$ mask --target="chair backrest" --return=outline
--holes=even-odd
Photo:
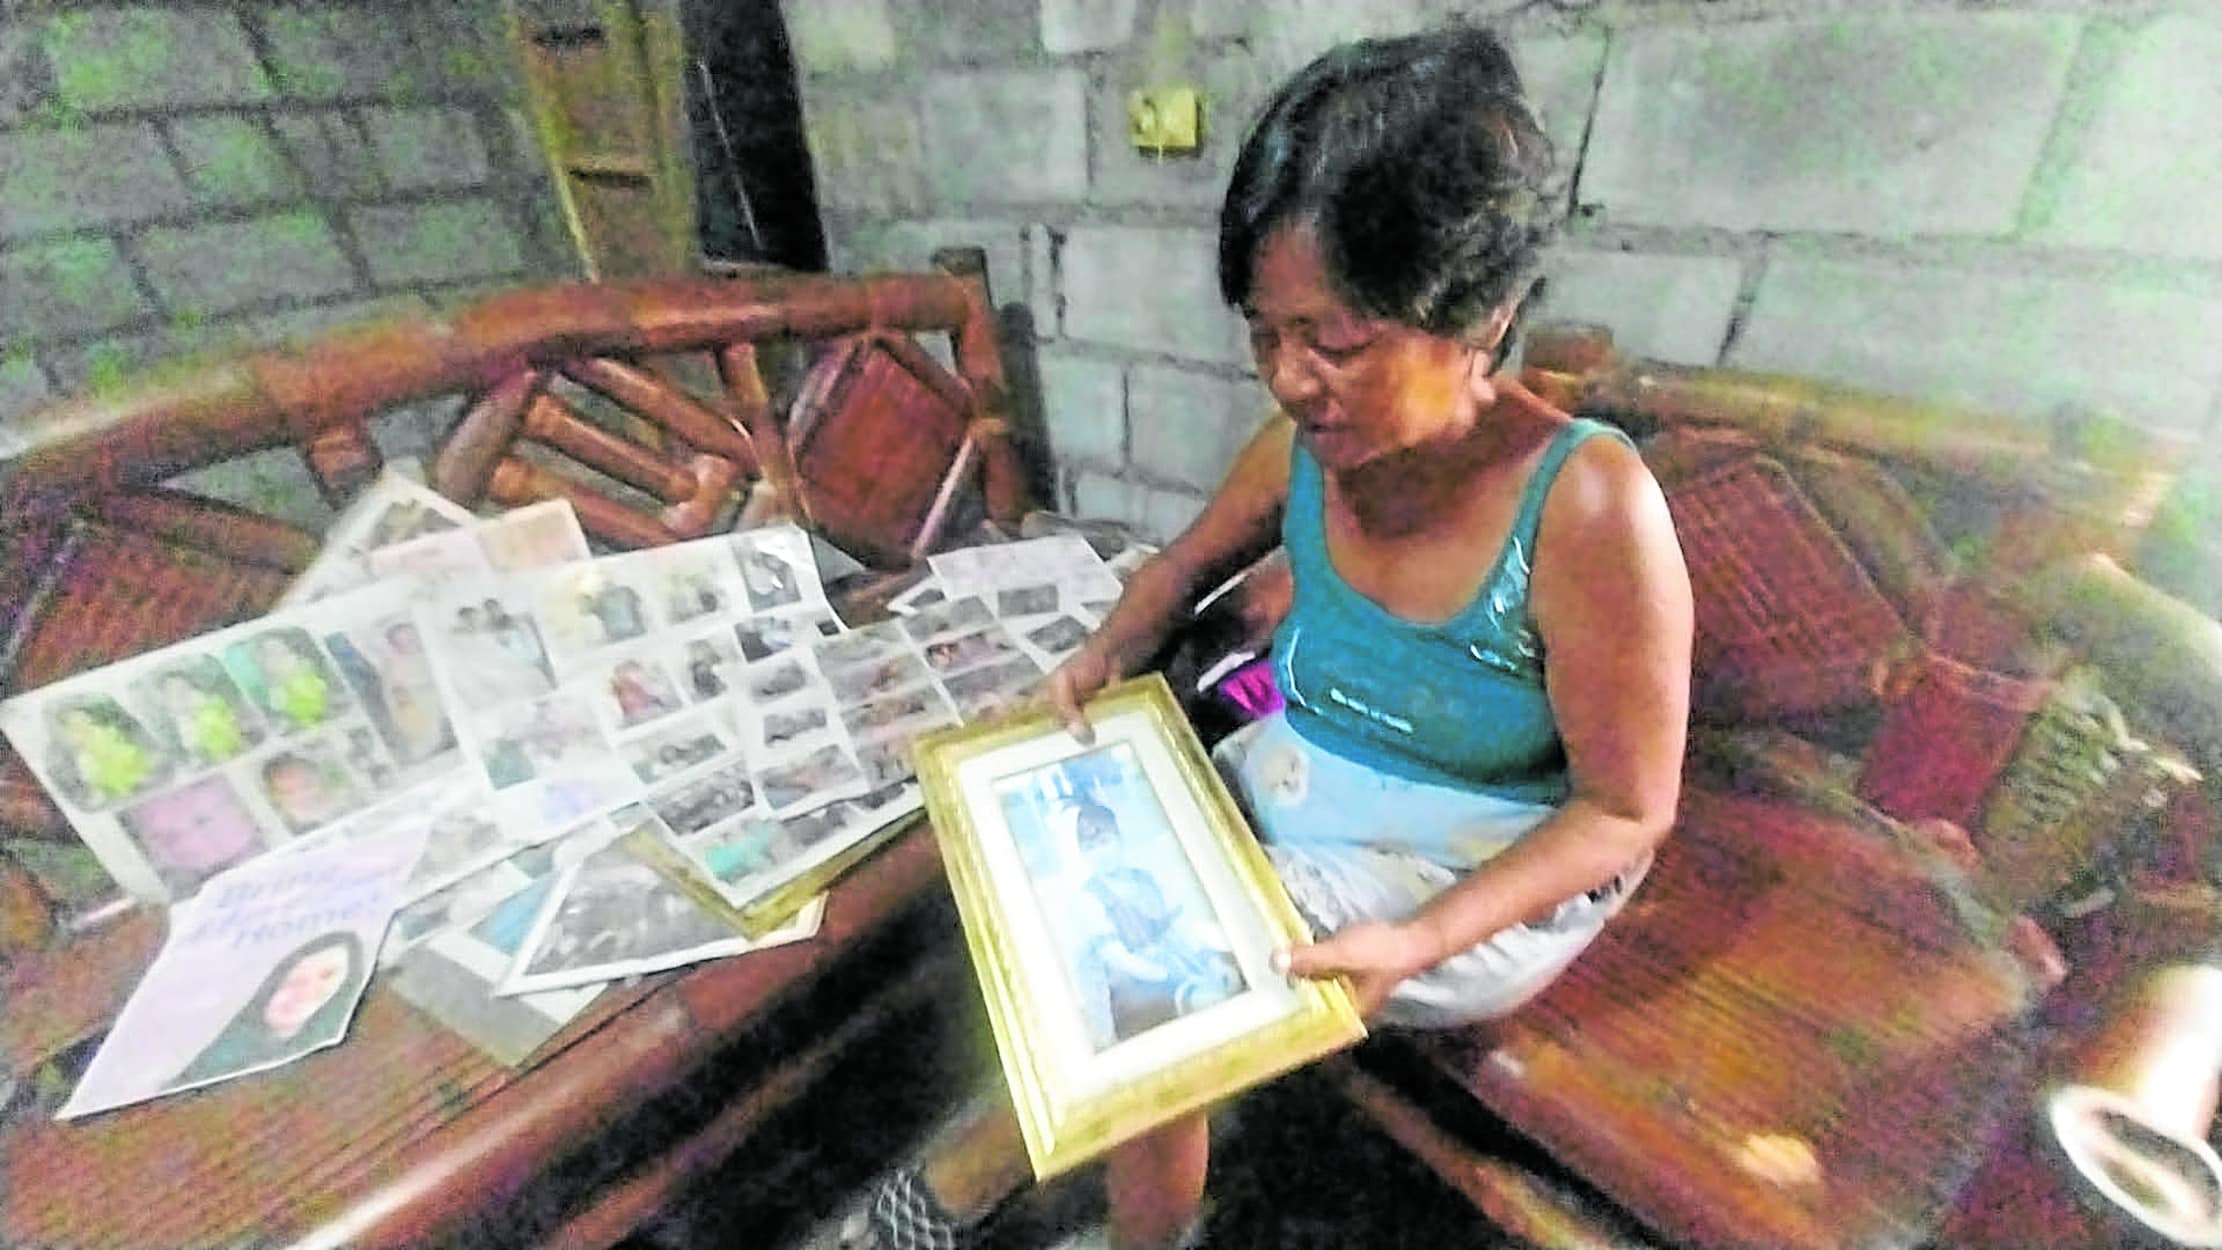
[[[70,432],[0,466],[0,697],[262,613],[317,550],[315,537],[276,520],[164,487],[177,474],[275,447],[298,447],[320,489],[336,505],[381,468],[370,419],[394,407],[459,395],[463,415],[430,468],[432,485],[463,504],[512,506],[557,497],[571,500],[589,534],[615,547],[651,546],[767,519],[797,519],[876,567],[902,569],[933,548],[968,509],[1013,522],[1025,511],[1023,475],[1009,437],[1005,380],[981,254],[961,249],[935,257],[939,272],[851,277],[777,274],[511,290],[442,316],[379,321],[277,349],[210,360],[31,415],[37,428]],[[24,870],[26,846],[68,842],[67,830],[20,762],[0,748],[0,954],[48,938],[58,909],[53,877]],[[801,375],[791,405],[768,384],[758,354],[786,357]],[[948,334],[951,371],[912,336]]]

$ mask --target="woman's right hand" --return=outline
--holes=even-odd
[[[1119,674],[1094,637],[1057,666],[1046,681],[1045,688],[1053,712],[1071,735],[1083,745],[1093,744],[1093,731],[1084,714],[1083,705],[1115,680]]]

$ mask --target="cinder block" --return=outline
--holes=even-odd
[[[1605,52],[1605,38],[1597,32],[1553,37],[1534,36],[1511,41],[1510,47],[1531,107],[1537,111],[1555,156],[1554,184],[1560,187],[1570,186],[1582,151],[1582,141],[1595,103]]]
[[[317,533],[329,524],[333,515],[298,448],[280,447],[211,465],[173,478],[169,484],[188,493],[226,502]]]
[[[2222,377],[2222,298],[2120,283],[1792,256],[1770,262],[1743,332],[1728,356],[1733,365],[1809,374],[1875,390],[2022,415],[2038,421],[2069,404],[2117,416],[2143,428],[2196,434],[2208,421]]]
[[[2119,56],[2101,90],[2090,124],[2077,136],[2051,212],[2035,234],[2041,242],[2206,259],[2222,258],[2222,215],[2214,211],[2222,193],[2222,78],[2214,70],[2222,61],[2222,19],[2210,12],[2203,16],[2171,15],[2141,24],[2125,37]]]
[[[987,253],[990,294],[999,306],[1023,301],[1026,293],[1023,227],[1015,223],[948,219],[884,222],[874,218],[857,221],[841,231],[842,268],[851,272],[913,272],[930,270],[933,253],[939,248],[976,245]]]
[[[68,229],[78,229],[174,213],[191,205],[191,197],[151,124],[110,124],[0,132],[0,238]]]
[[[1248,365],[1247,333],[1238,317],[1222,303],[1217,284],[1215,232],[1198,229],[1127,227],[1076,227],[1069,232],[1061,252],[1062,333],[1072,338],[1202,361]]]
[[[1126,458],[1127,426],[1125,381],[1121,367],[1115,363],[1059,351],[1043,351],[1038,358],[1049,449],[1060,462],[1086,462],[1112,467],[1123,466]]]
[[[1234,47],[1207,58],[1196,76],[1202,98],[1201,149],[1192,155],[1161,155],[1135,148],[1128,140],[1127,92],[1162,78],[1179,80],[1184,72],[1154,70],[1155,55],[1138,51],[1114,59],[1114,67],[1093,93],[1094,128],[1099,140],[1092,154],[1091,199],[1106,203],[1139,203],[1216,209],[1223,198],[1240,146],[1257,114],[1287,72],[1281,63]]]
[[[61,100],[67,107],[83,111],[249,102],[269,97],[271,84],[231,9],[195,6],[175,10],[150,7],[76,10],[49,17],[45,38]]]
[[[1137,6],[1136,0],[1039,0],[1040,37],[1043,48],[1052,54],[1066,54],[1111,49],[1125,44],[1133,35]]]
[[[51,241],[0,252],[0,341],[15,337],[50,336],[111,328],[143,317],[150,313],[113,241],[105,237],[80,237]]]
[[[1609,327],[1621,352],[1683,364],[1710,365],[1717,362],[1740,290],[1742,263],[1731,257],[1647,255],[1621,252],[1567,249],[1553,252],[1546,260],[1548,282],[1544,299],[1530,320],[1587,322]]]
[[[856,98],[823,87],[810,91],[805,108],[806,139],[813,154],[821,203],[828,208],[856,210],[889,216],[908,216],[923,212],[926,205],[926,162],[921,128],[914,101],[895,98]]]
[[[314,337],[335,329],[388,318],[431,315],[433,306],[422,296],[411,292],[365,299],[357,299],[293,309],[249,319],[248,332],[255,343],[272,344]]]
[[[348,198],[378,193],[382,188],[377,156],[357,120],[344,111],[275,115],[272,122],[314,193],[327,197]]]
[[[17,348],[0,353],[0,462],[18,455],[31,446],[18,418],[53,401],[56,397],[42,367],[27,349]]]
[[[2011,231],[2059,101],[2081,21],[2059,14],[1898,13],[1859,18],[1628,28],[1613,42],[1579,191],[1617,222],[1738,229],[1846,231],[1888,237],[1928,234],[2000,234]]]
[[[1169,542],[1184,532],[1206,506],[1209,497],[1185,491],[1145,487],[1143,491],[1143,516],[1140,524],[1144,533],[1153,537],[1161,544]]]
[[[311,7],[270,7],[260,11],[279,93],[295,98],[321,101],[345,98],[390,100],[418,98],[437,85],[442,67],[433,61],[435,44],[418,45],[418,25],[408,11],[385,5],[365,6],[322,5]]]
[[[93,341],[49,347],[41,353],[61,394],[68,396],[96,394],[111,390],[165,360],[175,360],[186,353],[162,330],[112,336]],[[36,428],[29,433],[35,439],[45,439],[58,431]]]
[[[894,63],[900,51],[887,0],[785,0],[783,4],[790,46],[799,69],[807,75],[881,69]]]
[[[928,180],[939,201],[949,205],[1077,200],[1087,192],[1086,77],[1080,70],[1066,70],[938,75],[926,86],[924,111]]]
[[[468,110],[452,107],[378,107],[363,108],[358,115],[388,186],[397,189],[463,188],[484,185],[491,175],[488,154],[475,117]]]
[[[352,210],[348,215],[374,279],[380,286],[399,287],[514,275],[525,268],[518,228],[501,206],[490,200],[478,197],[446,203],[373,206]]]
[[[1138,484],[1097,469],[1081,467],[1072,471],[1069,477],[1070,499],[1068,510],[1080,517],[1122,521],[1138,526],[1144,526],[1148,492]]]
[[[913,2],[899,5],[899,38],[924,58],[940,64],[995,64],[1030,57],[1039,50],[1037,0],[965,0],[960,6]]]
[[[1028,282],[1027,299],[1033,314],[1035,336],[1039,339],[1053,339],[1061,334],[1058,291],[1058,255],[1062,239],[1055,230],[1043,224],[1031,224],[1023,230],[1026,249]]]
[[[1307,62],[1334,45],[1358,39],[1411,33],[1435,26],[1452,13],[1481,13],[1506,7],[1502,1],[1457,3],[1452,0],[1303,0],[1191,0],[1190,21],[1191,31],[1201,39],[1242,38],[1254,49],[1293,68]]]
[[[304,211],[242,221],[148,230],[136,245],[143,267],[158,296],[172,313],[204,318],[280,298],[315,300],[354,288],[356,276],[321,213]]]
[[[303,180],[266,129],[256,121],[244,116],[205,115],[178,118],[169,122],[170,132],[196,196],[207,202],[225,206],[296,197],[303,191]]]
[[[1156,482],[1182,485],[1207,494],[1217,489],[1239,453],[1274,408],[1271,399],[1258,384],[1175,367],[1139,365],[1129,371],[1127,400],[1130,429],[1130,459],[1135,468]]]

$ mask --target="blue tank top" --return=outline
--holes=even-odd
[[[1283,535],[1295,582],[1292,608],[1274,636],[1275,668],[1290,726],[1321,748],[1394,775],[1534,803],[1560,803],[1569,790],[1563,747],[1544,686],[1543,653],[1528,605],[1532,559],[1545,498],[1569,453],[1595,434],[1626,437],[1604,423],[1577,418],[1554,435],[1525,487],[1507,540],[1473,600],[1444,623],[1419,623],[1396,616],[1345,583],[1328,558],[1323,470],[1298,441],[1294,451]]]

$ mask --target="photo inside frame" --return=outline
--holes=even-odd
[[[1030,1003],[1036,1055],[1060,1097],[1084,1098],[1180,1064],[1305,1008],[1305,1001],[1269,963],[1279,940],[1258,899],[1231,865],[1171,750],[1146,712],[1137,710],[1099,717],[1093,747],[1056,731],[969,758],[956,767],[956,789],[978,825],[981,859],[1008,930],[1016,981]]]

